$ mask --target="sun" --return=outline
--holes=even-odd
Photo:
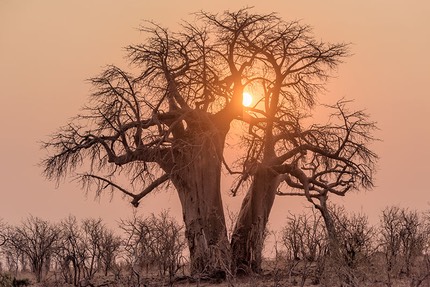
[[[243,100],[242,102],[243,106],[247,107],[251,106],[253,99],[252,100],[252,95],[250,93],[246,92],[244,92],[243,95]]]

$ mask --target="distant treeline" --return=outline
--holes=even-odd
[[[165,211],[157,215],[153,214],[147,217],[134,216],[130,219],[120,220],[118,234],[107,228],[102,219],[88,219],[78,220],[73,216],[69,216],[56,224],[31,215],[20,224],[15,226],[0,221],[0,286],[8,286],[4,282],[31,272],[37,282],[46,280],[58,285],[65,283],[83,287],[84,282],[121,282],[122,286],[139,286],[150,280],[159,280],[163,284],[174,281],[179,275],[186,276],[188,259],[185,253],[186,244],[183,227],[179,224]],[[330,211],[335,229],[334,235],[327,232],[326,224],[318,212],[313,210],[299,215],[290,215],[281,231],[275,232],[275,258],[265,260],[265,272],[269,272],[271,279],[280,286],[291,284],[304,286],[309,283],[333,286],[340,283],[344,286],[395,286],[399,281],[407,281],[410,286],[422,286],[430,283],[430,212],[423,213],[399,207],[388,207],[381,212],[380,223],[376,226],[370,225],[366,215],[349,213],[343,207],[331,206]],[[233,228],[235,217],[230,214],[232,223],[229,229]]]
[[[37,282],[41,282],[48,277],[54,277],[57,284],[67,283],[76,286],[81,286],[83,282],[90,282],[100,276],[129,283],[124,285],[140,284],[142,274],[155,274],[164,280],[172,279],[178,271],[186,265],[187,260],[183,255],[186,246],[182,226],[169,216],[168,212],[162,212],[157,216],[153,214],[146,218],[134,216],[132,219],[120,220],[119,225],[121,236],[107,228],[102,219],[84,219],[80,221],[73,216],[69,216],[58,223],[53,223],[31,215],[19,225],[13,226],[0,221],[0,271],[6,271],[16,277],[21,273],[32,272]],[[3,280],[7,280],[12,278],[4,273]],[[7,286],[2,284],[0,278],[0,286]],[[54,276],[47,276],[53,272]]]

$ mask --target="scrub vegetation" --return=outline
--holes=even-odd
[[[55,223],[31,216],[15,227],[2,222],[0,256],[0,286],[111,286],[322,286],[430,286],[430,214],[393,206],[385,209],[381,212],[379,225],[374,226],[370,224],[365,214],[353,214],[338,206],[329,206],[336,232],[337,250],[333,250],[323,218],[317,210],[313,209],[301,214],[290,214],[281,230],[268,232],[268,236],[277,239],[265,248],[273,251],[271,256],[263,257],[261,273],[245,276],[230,276],[225,280],[214,278],[192,276],[189,255],[187,251],[183,225],[179,224],[166,212],[146,217],[133,216],[119,221],[117,232],[110,231],[100,219],[86,219],[78,221],[73,215]]]

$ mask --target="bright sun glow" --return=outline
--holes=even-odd
[[[243,95],[243,100],[242,102],[243,106],[247,107],[251,106],[252,102],[253,98],[252,100],[252,95],[247,92],[244,92]]]

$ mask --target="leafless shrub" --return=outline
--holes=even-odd
[[[125,239],[123,243],[124,252],[124,256],[126,263],[130,270],[130,275],[126,279],[129,281],[135,281],[138,287],[140,283],[142,270],[146,265],[146,270],[148,273],[149,263],[146,259],[146,255],[149,254],[147,243],[150,238],[150,233],[147,225],[144,219],[133,214],[133,218],[120,221],[120,227],[125,235]]]
[[[59,246],[55,255],[56,262],[60,270],[65,282],[78,286],[82,276],[86,257],[86,252],[82,236],[82,231],[76,217],[70,216],[60,222],[60,227],[62,236],[60,237]]]
[[[182,266],[182,253],[185,247],[185,242],[182,235],[183,231],[183,227],[177,224],[173,218],[169,216],[168,212],[164,211],[157,218],[153,213],[151,216],[149,222],[152,228],[152,236],[154,240],[150,246],[154,258],[158,263],[158,267],[160,275],[164,276],[168,273],[170,280]]]
[[[91,218],[89,219],[85,219],[82,221],[83,239],[84,244],[83,245],[86,252],[86,256],[85,260],[84,269],[85,279],[90,280],[92,279],[99,269],[100,258],[101,256],[100,250],[100,246],[102,241],[102,237],[104,229],[104,226],[101,219],[95,219]]]
[[[99,247],[100,261],[101,267],[103,267],[104,275],[107,276],[109,271],[114,271],[116,259],[119,255],[120,250],[122,242],[121,241],[121,237],[117,235],[112,231],[105,228],[103,231]]]
[[[330,214],[333,220],[335,231],[335,242],[329,243],[329,254],[326,261],[323,275],[325,283],[330,285],[339,283],[343,286],[362,286],[371,279],[370,276],[371,272],[369,263],[376,250],[374,242],[376,234],[375,228],[369,224],[368,218],[365,214],[355,213],[348,214],[343,207],[332,205],[330,208]]]
[[[289,256],[288,256],[287,252],[283,246],[282,239],[282,232],[273,230],[269,232],[270,240],[266,241],[265,251],[270,245],[271,249],[271,256],[268,258],[266,258],[263,266],[263,270],[267,270],[268,274],[272,275],[273,286],[283,286],[283,281],[286,281],[285,272],[288,261]]]
[[[55,260],[65,282],[78,287],[83,281],[90,282],[94,277],[96,273],[103,271],[105,277],[112,269],[120,248],[121,241],[119,237],[106,227],[101,219],[85,219],[80,222],[73,216],[69,216],[60,223],[61,236],[58,242],[58,246],[55,256]]]
[[[162,279],[168,276],[170,283],[175,275],[184,264],[183,252],[186,246],[183,234],[183,227],[177,224],[177,222],[169,215],[167,211],[163,211],[157,216],[153,214],[146,218],[138,217],[134,216],[132,219],[120,221],[120,228],[125,232],[126,238],[124,245],[126,261],[130,266],[132,271],[132,275],[139,284],[142,276],[142,271],[146,270],[147,275],[152,271],[151,267],[155,267],[158,274]]]
[[[383,210],[381,218],[381,232],[380,241],[383,252],[385,256],[385,267],[387,279],[387,285],[392,287],[392,280],[404,276],[411,279],[411,286],[419,286],[425,278],[429,276],[427,274],[429,269],[424,267],[428,264],[428,239],[430,234],[429,229],[425,221],[417,211],[413,211],[395,206],[391,206]]]
[[[0,283],[7,286],[22,278],[22,271],[28,270],[33,272],[37,279],[56,287],[71,283],[75,286],[86,286],[115,283],[119,286],[142,286],[146,284],[173,284],[176,275],[185,265],[183,254],[185,243],[182,227],[165,211],[160,214],[122,220],[120,226],[124,233],[123,241],[105,226],[101,219],[87,219],[79,221],[71,215],[56,225],[32,216],[15,227],[1,222],[1,258],[10,272],[0,274]],[[276,232],[272,232],[275,246],[275,259],[264,263],[269,276],[264,279],[257,277],[244,278],[256,286],[267,286],[268,282],[274,286],[317,284],[322,286],[396,286],[407,284],[412,287],[427,286],[430,282],[430,213],[421,213],[398,207],[389,207],[382,212],[379,230],[369,225],[366,215],[347,213],[345,209],[337,206],[330,206],[330,214],[335,228],[336,250],[330,243],[322,217],[315,211],[298,215],[290,215],[285,226],[278,237]],[[55,279],[49,278],[46,273],[50,267],[54,267]],[[229,283],[233,284],[236,279],[232,277]]]
[[[19,271],[19,267],[25,265],[26,259],[21,250],[15,247],[15,246],[12,242],[8,241],[8,238],[13,238],[14,234],[14,230],[12,226],[4,225],[4,229],[2,231],[3,236],[4,240],[3,239],[2,253],[3,259],[5,262],[7,271],[15,274],[15,277]]]
[[[289,262],[289,272],[290,276],[296,274],[300,276],[301,280],[301,286],[304,286],[305,282],[308,277],[312,277],[313,283],[318,284],[320,280],[325,254],[327,247],[327,240],[321,216],[313,210],[310,214],[292,215],[288,218],[287,224],[282,231],[282,241],[287,251]]]
[[[335,208],[332,213],[334,216],[338,239],[340,241],[342,254],[345,262],[349,267],[354,268],[358,266],[363,261],[367,261],[373,253],[376,247],[372,244],[376,234],[374,227],[370,226],[367,216],[364,214],[357,214],[353,213],[348,215],[343,208]]]
[[[411,282],[411,286],[416,287],[421,286],[422,283],[426,282],[428,287],[430,284],[430,211],[427,211],[423,217],[423,226],[422,230],[423,234],[423,251],[420,257],[417,265],[419,266],[413,277]]]
[[[30,264],[31,270],[35,275],[37,283],[41,281],[45,272],[49,271],[51,257],[55,251],[57,241],[60,233],[58,228],[54,225],[37,217],[30,216],[18,226],[7,228],[6,235],[6,241],[3,248],[6,249],[6,257],[9,261],[10,267],[14,264],[17,272],[19,264],[24,269],[26,269],[27,259]]]

